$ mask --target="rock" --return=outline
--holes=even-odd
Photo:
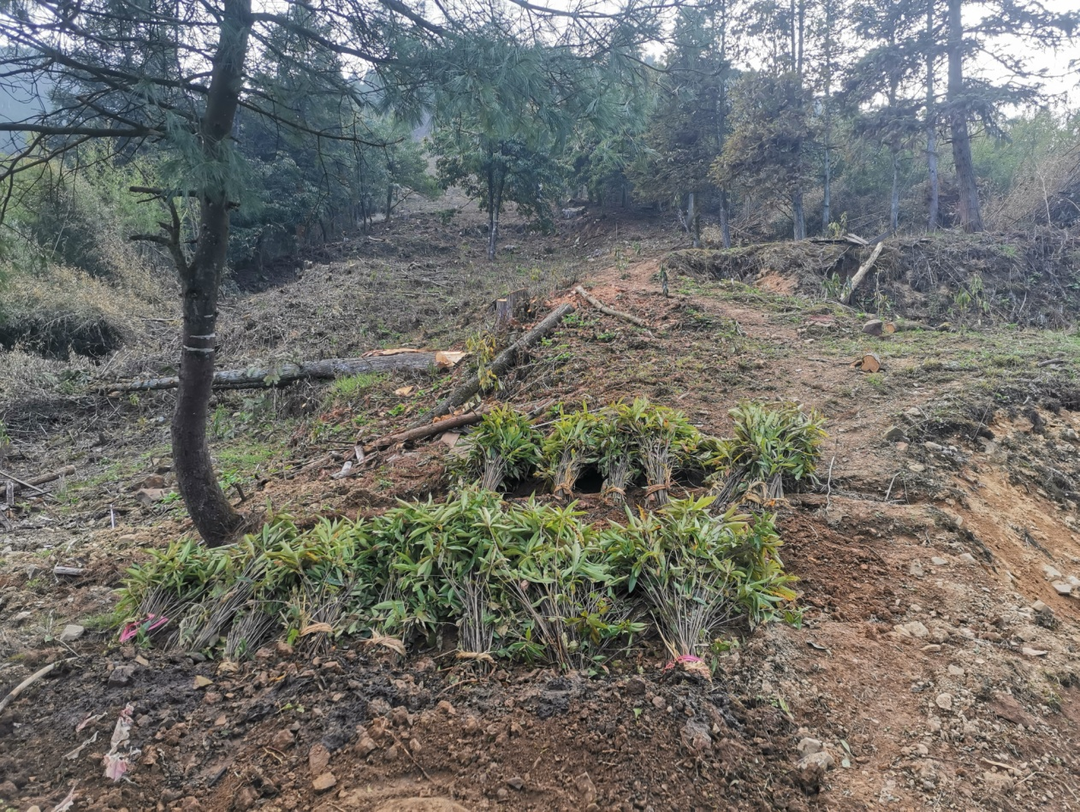
[[[76,641],[84,634],[85,630],[83,626],[76,624],[67,624],[62,631],[58,639],[63,643],[70,643]]]
[[[32,617],[32,612],[23,610],[15,614],[12,619],[12,625],[18,626],[24,623]]]
[[[280,729],[274,736],[271,741],[271,746],[280,751],[284,751],[292,746],[294,742],[294,737],[292,732],[286,729]]]
[[[277,641],[275,645],[275,652],[280,657],[290,657],[294,652],[294,647],[283,641]]]
[[[166,486],[166,482],[163,475],[155,473],[146,477],[143,481],[136,486],[136,489],[149,490],[163,490]]]
[[[922,639],[928,637],[930,632],[922,622],[918,621],[911,621],[907,623],[896,625],[894,630],[903,635],[909,636],[918,639]]]
[[[452,704],[452,703],[444,699],[437,704],[437,709],[451,716],[456,715],[456,710]]]
[[[112,687],[124,687],[131,683],[135,670],[135,666],[120,666],[113,669],[108,678],[107,684]]]
[[[977,563],[973,555],[965,552],[958,556],[958,560],[965,564],[969,564],[973,565]]]
[[[824,751],[824,745],[822,741],[818,739],[808,737],[803,739],[798,743],[797,748],[801,756],[805,756]]]
[[[667,705],[666,700],[661,696],[657,695],[652,698],[652,704],[656,709],[661,710]]]
[[[1070,596],[1073,590],[1072,585],[1064,581],[1054,581],[1050,584],[1058,594],[1062,596]]]
[[[233,805],[233,809],[239,812],[243,812],[253,807],[258,800],[259,796],[258,792],[251,786],[245,784],[239,791],[234,798]]]
[[[1011,791],[1013,784],[1013,780],[1008,774],[992,771],[985,771],[982,776],[983,782],[987,788],[995,792],[1004,793]]]
[[[922,473],[926,471],[926,466],[920,463],[911,462],[908,466],[909,470],[915,473]]]
[[[701,757],[712,751],[712,738],[705,723],[690,718],[683,727],[681,733],[681,739],[688,752],[697,757]]]
[[[162,488],[142,488],[135,493],[134,498],[141,505],[148,507],[162,500],[168,491]]]
[[[581,799],[581,806],[585,807],[596,802],[597,796],[596,788],[587,772],[579,775],[574,779],[574,788]]]
[[[909,575],[920,578],[924,576],[924,571],[921,564],[917,559],[909,565]]]
[[[894,425],[888,430],[884,436],[884,439],[889,442],[902,442],[907,440],[906,436],[902,428]]]
[[[1053,581],[1061,580],[1064,576],[1056,568],[1049,564],[1044,564],[1042,568],[1046,580]]]
[[[952,709],[953,703],[953,698],[951,694],[947,693],[940,693],[935,699],[935,704],[943,710],[948,711]]]
[[[874,319],[865,323],[862,328],[862,333],[880,338],[884,331],[884,324],[882,320]]]
[[[375,741],[369,736],[364,736],[359,740],[355,746],[356,753],[361,758],[365,758],[378,747]]]
[[[825,751],[812,753],[799,760],[793,771],[793,777],[807,792],[816,793],[820,791],[827,771],[835,766],[835,761],[831,755]]]
[[[964,669],[958,665],[950,664],[947,669],[948,675],[956,677],[962,677],[965,673]]]
[[[316,793],[323,793],[333,788],[337,783],[336,778],[332,772],[324,772],[312,781],[312,787]]]
[[[1049,653],[1048,650],[1043,650],[1025,646],[1021,648],[1021,652],[1024,656],[1031,657],[1040,657],[1045,656]]]
[[[948,560],[939,556],[935,556],[931,558],[931,563],[935,566],[939,566],[937,567],[948,565]]]
[[[516,791],[523,791],[525,787],[525,783],[521,777],[517,776],[512,776],[505,781],[510,788]]]
[[[330,761],[331,755],[326,746],[320,743],[316,743],[310,749],[308,755],[308,764],[312,775],[318,776],[326,773]]]
[[[636,676],[628,679],[623,683],[623,688],[628,695],[635,696],[641,696],[645,694],[648,688],[646,681],[640,677]]]

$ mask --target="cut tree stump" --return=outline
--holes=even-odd
[[[328,379],[373,372],[406,371],[422,372],[434,368],[448,368],[453,366],[460,354],[409,350],[390,354],[356,358],[341,358],[295,363],[287,363],[274,367],[258,368],[254,367],[238,370],[222,370],[214,372],[213,385],[214,389],[279,387],[301,380]],[[138,380],[99,387],[98,391],[110,395],[128,392],[160,390],[175,388],[179,385],[179,377],[166,377],[154,379]]]
[[[493,303],[494,317],[494,331],[498,333],[505,333],[512,327],[515,322],[520,322],[527,318],[532,303],[527,289],[522,288],[508,293],[506,297],[500,298]]]
[[[881,371],[883,366],[879,358],[874,353],[866,353],[852,365],[861,372],[874,373]]]

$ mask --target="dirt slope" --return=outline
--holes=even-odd
[[[436,646],[398,662],[395,656],[354,642],[316,656],[278,644],[233,671],[196,655],[134,650],[85,619],[108,610],[122,570],[145,544],[159,547],[185,529],[182,515],[169,506],[139,507],[132,491],[158,469],[169,487],[159,416],[168,412],[168,395],[128,405],[75,404],[83,411],[59,410],[34,434],[15,418],[10,469],[22,476],[74,457],[93,486],[9,512],[0,550],[0,695],[50,661],[63,663],[0,714],[0,797],[13,809],[52,809],[75,785],[75,809],[533,809],[1080,809],[1080,676],[1076,660],[1080,599],[1061,593],[1080,572],[1078,437],[1077,339],[1069,334],[993,328],[955,332],[899,332],[880,340],[861,333],[863,314],[785,294],[783,269],[769,268],[758,286],[674,275],[661,292],[662,239],[622,222],[617,243],[610,219],[569,226],[557,243],[525,235],[498,284],[529,282],[528,263],[561,256],[560,280],[543,279],[544,309],[566,299],[576,277],[604,302],[647,320],[648,331],[598,313],[586,306],[504,384],[503,397],[521,402],[547,397],[598,402],[639,394],[681,409],[703,430],[723,436],[730,427],[726,410],[742,399],[795,399],[824,413],[829,433],[819,491],[792,495],[780,512],[786,564],[799,578],[804,627],[762,626],[722,660],[712,684],[673,677],[653,647],[632,648],[595,679],[537,669],[501,668],[486,676],[457,665]],[[254,419],[255,407],[234,394],[221,401],[245,441],[292,432],[241,486],[247,499],[305,516],[370,513],[402,498],[441,494],[448,446],[441,441],[386,453],[353,477],[332,480],[353,440],[401,426],[451,384],[444,379],[415,381],[418,393],[395,395],[405,380],[386,381],[333,409],[312,389],[283,396],[270,417]],[[362,253],[310,268],[284,287],[237,298],[226,306],[239,334],[249,317],[276,342],[268,314],[281,299],[298,342],[308,327],[351,349],[415,337],[387,316],[384,336],[341,326],[342,312],[363,316],[352,301],[299,325],[297,302],[325,302],[345,270],[373,262]],[[103,777],[102,762],[119,712],[131,703],[137,760],[119,784]],[[392,225],[379,237],[380,271],[395,279],[417,273],[417,248],[404,233],[415,225]],[[422,273],[465,293],[469,257],[441,264],[435,251]],[[433,343],[461,335],[462,323],[442,331],[432,310],[419,326]],[[866,376],[849,363],[873,350],[885,371]],[[818,746],[828,753],[820,770],[796,762]],[[85,565],[76,579],[54,578],[53,564]],[[68,621],[88,627],[76,640],[60,640]],[[385,295],[407,298],[409,283],[394,282]],[[596,494],[581,494],[582,506],[601,513]],[[396,260],[386,243],[405,245]]]

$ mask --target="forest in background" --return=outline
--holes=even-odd
[[[134,318],[152,319],[180,283],[185,358],[212,357],[217,295],[228,270],[288,261],[388,217],[408,198],[455,187],[487,213],[486,255],[498,252],[501,213],[509,207],[547,232],[582,205],[643,209],[682,227],[690,244],[732,245],[855,231],[867,237],[948,228],[970,231],[1071,227],[1080,217],[1080,116],[1048,94],[1072,73],[1078,15],[1019,0],[902,0],[880,10],[841,0],[717,0],[696,5],[545,8],[526,2],[440,5],[435,11],[390,0],[336,0],[266,9],[236,0],[192,8],[176,1],[151,8],[126,0],[96,0],[71,13],[17,1],[0,13],[5,86],[31,113],[0,126],[13,139],[0,171],[3,180],[0,344],[60,356],[68,352],[103,357],[129,335]],[[212,360],[187,378],[199,395],[174,422],[174,437],[205,419]],[[1057,78],[1034,66],[1031,56],[1059,53]],[[215,488],[205,454],[198,478]],[[186,446],[205,447],[205,437],[190,435]]]

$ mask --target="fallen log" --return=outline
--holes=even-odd
[[[359,358],[339,358],[297,363],[286,363],[279,366],[264,368],[250,368],[239,370],[222,370],[214,372],[213,385],[214,389],[279,387],[301,380],[331,379],[344,376],[376,372],[401,371],[424,371],[441,365],[436,352],[402,352],[397,354]],[[161,390],[175,388],[179,385],[179,377],[164,377],[110,385],[99,387],[98,391],[110,395],[129,392]]]
[[[366,447],[369,451],[382,449],[401,443],[406,443],[425,438],[441,433],[479,422],[490,409],[486,406],[482,406],[478,409],[429,424],[387,435],[375,440]]]
[[[648,329],[648,325],[644,320],[625,312],[615,310],[605,305],[586,291],[580,285],[574,288],[574,292],[580,296],[587,302],[602,313],[628,322],[640,327]]]
[[[0,479],[10,481],[16,486],[13,491],[18,489],[18,487],[28,488],[42,495],[47,493],[38,486],[54,481],[62,477],[75,474],[76,470],[75,465],[68,465],[56,471],[31,478],[23,480],[3,471],[0,471]]]
[[[492,361],[488,368],[497,378],[505,375],[518,361],[520,356],[554,329],[564,318],[575,310],[574,306],[568,303],[560,306],[551,312],[528,332],[502,352]],[[414,422],[413,427],[427,424],[429,420],[446,415],[470,400],[479,393],[481,386],[479,376],[474,373],[452,391],[444,400],[437,404],[431,412]]]
[[[850,283],[840,299],[842,304],[848,304],[855,290],[860,284],[872,268],[883,250],[884,242],[879,242],[872,253],[869,259],[860,267],[852,278]]]

